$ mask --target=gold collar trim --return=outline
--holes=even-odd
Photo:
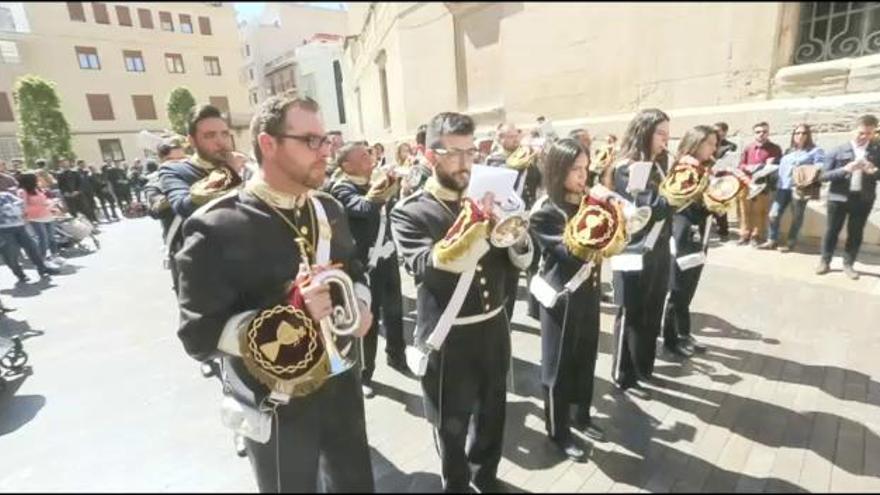
[[[439,200],[453,202],[461,200],[462,196],[462,193],[445,187],[440,184],[433,175],[426,181],[424,188],[425,191],[434,195]]]
[[[343,173],[343,178],[349,181],[358,186],[368,186],[370,182],[369,178],[354,176],[347,173]]]
[[[245,190],[279,209],[290,210],[302,208],[309,197],[309,194],[293,195],[279,191],[273,188],[265,182],[261,175],[257,175],[246,183]]]

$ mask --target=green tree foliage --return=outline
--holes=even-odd
[[[168,117],[174,131],[178,134],[183,136],[187,135],[187,122],[189,113],[196,105],[196,101],[191,92],[185,87],[177,87],[170,93],[166,107]]]
[[[25,75],[17,80],[14,89],[14,100],[18,112],[19,132],[19,139],[27,167],[34,168],[35,161],[41,157],[51,162],[58,158],[74,159],[69,125],[60,108],[60,101],[56,91],[55,83],[34,75]]]

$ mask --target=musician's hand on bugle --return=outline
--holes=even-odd
[[[310,278],[311,273],[306,266],[301,266],[300,271],[295,282],[295,287],[294,291],[298,290],[302,298],[306,311],[315,322],[319,322],[324,318],[331,315],[332,311],[332,302],[330,292],[330,288],[328,284],[317,284],[311,283]],[[320,271],[321,267],[315,267],[314,270]]]

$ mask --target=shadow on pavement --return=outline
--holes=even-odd
[[[24,320],[17,320],[8,316],[0,316],[0,335],[8,337],[13,337],[18,336],[23,341],[32,337],[42,336],[46,333],[41,330],[32,329],[29,323]]]
[[[370,451],[376,492],[381,493],[433,493],[442,492],[442,479],[436,474],[424,472],[405,473],[400,470],[377,450],[371,446]]]
[[[760,340],[765,343],[773,345],[780,345],[780,340],[773,338],[763,338],[761,333],[754,331],[738,327],[724,319],[710,314],[696,312],[692,312],[691,315],[694,336],[718,337],[741,340]]]
[[[11,295],[17,298],[26,298],[38,296],[44,291],[50,288],[57,287],[53,282],[51,278],[41,278],[34,282],[23,284],[17,284],[11,289],[0,290],[0,294],[7,295]]]
[[[6,380],[5,387],[0,393],[0,437],[13,432],[17,430],[35,418],[38,413],[44,406],[46,402],[45,396],[37,395],[30,395],[18,396],[14,395],[26,378],[26,374],[20,376],[14,380]],[[13,454],[7,453],[8,456]]]

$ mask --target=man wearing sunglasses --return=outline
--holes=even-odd
[[[768,230],[768,217],[771,200],[771,188],[766,186],[765,190],[752,199],[744,196],[739,201],[739,217],[741,237],[738,244],[743,245],[751,243],[752,247],[757,247]],[[766,165],[779,162],[783,153],[780,147],[769,140],[769,123],[761,122],[753,125],[754,141],[745,148],[738,169],[750,178]]]
[[[262,102],[251,123],[252,146],[260,169],[241,191],[221,197],[196,212],[185,224],[185,243],[177,257],[180,270],[180,337],[188,354],[200,361],[221,358],[225,387],[230,392],[224,407],[225,417],[248,417],[249,429],[234,421],[227,424],[246,437],[245,444],[260,492],[313,493],[321,487],[328,492],[372,492],[374,488],[358,366],[327,365],[333,340],[344,360],[354,354],[351,350],[372,325],[369,291],[344,210],[331,196],[317,191],[323,182],[330,147],[314,99],[275,96]],[[351,278],[361,317],[350,329],[351,335],[323,338],[315,328],[333,313],[330,285],[311,281],[321,270],[337,265]],[[258,332],[269,341],[254,340]]]
[[[434,171],[422,190],[401,201],[391,212],[392,229],[399,253],[414,277],[417,289],[417,317],[413,348],[407,350],[408,357],[415,356],[409,366],[421,377],[426,416],[434,427],[436,447],[442,458],[442,476],[444,489],[449,492],[466,492],[473,485],[479,492],[498,489],[497,470],[502,452],[505,411],[506,379],[510,362],[509,320],[504,309],[508,272],[522,270],[529,265],[532,255],[530,238],[526,237],[520,244],[507,249],[492,247],[488,241],[489,222],[484,215],[485,209],[465,200],[474,159],[478,152],[474,145],[474,121],[466,115],[448,112],[436,115],[428,125],[426,141],[427,157]]]

